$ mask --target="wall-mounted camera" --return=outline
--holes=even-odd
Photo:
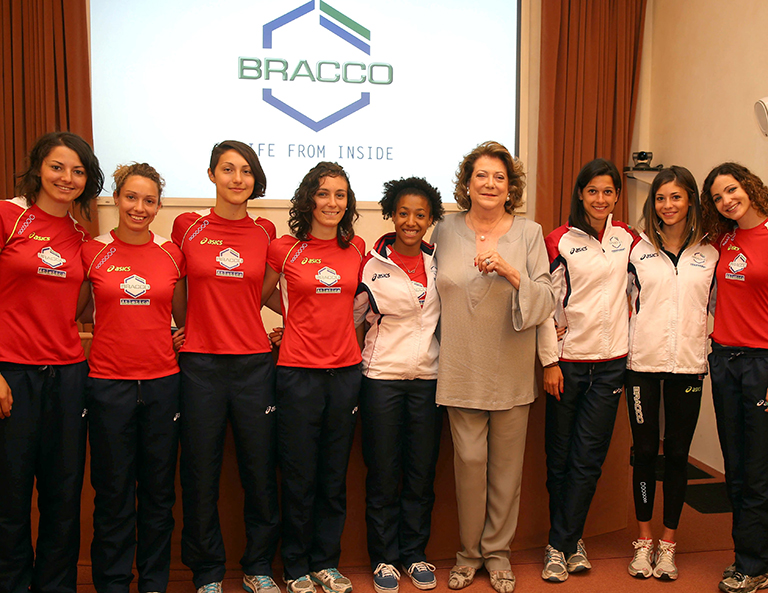
[[[633,152],[632,155],[635,170],[636,169],[651,169],[651,162],[653,157],[653,153],[648,151],[641,151],[637,152]]]

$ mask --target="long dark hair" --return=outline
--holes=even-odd
[[[655,210],[656,194],[663,185],[673,182],[684,190],[688,197],[689,207],[686,222],[686,230],[683,243],[695,245],[703,239],[705,234],[702,222],[701,206],[699,201],[697,184],[693,176],[687,168],[675,165],[660,170],[653,181],[643,208],[643,224],[645,233],[657,251],[663,248],[661,233],[663,224]]]
[[[37,139],[27,158],[27,169],[17,177],[16,194],[25,197],[29,205],[36,203],[41,186],[40,170],[44,160],[55,147],[62,146],[71,149],[76,153],[86,171],[86,182],[83,192],[74,200],[79,206],[84,217],[90,221],[90,210],[91,200],[98,196],[102,190],[104,182],[104,175],[100,168],[98,160],[89,144],[81,137],[70,132],[50,132]]]
[[[597,232],[591,225],[581,200],[581,193],[595,176],[596,177],[605,175],[610,176],[616,189],[617,199],[620,195],[622,186],[620,173],[616,167],[611,161],[602,158],[598,158],[584,165],[577,176],[572,196],[571,205],[568,224],[585,232],[597,239],[599,237]]]
[[[323,161],[319,163],[307,173],[296,190],[292,199],[292,204],[289,214],[289,226],[293,235],[302,240],[307,240],[312,226],[313,213],[315,206],[314,195],[318,191],[323,177],[342,177],[347,183],[347,208],[337,228],[337,240],[340,247],[347,248],[354,236],[353,224],[359,217],[356,207],[355,195],[351,187],[347,174],[341,166],[336,163]]]

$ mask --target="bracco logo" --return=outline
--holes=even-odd
[[[725,277],[726,280],[730,280],[745,281],[745,275],[741,273],[747,266],[747,258],[743,253],[739,253],[728,266],[731,271],[730,273],[726,272]]]
[[[144,295],[150,289],[150,285],[146,283],[145,279],[135,274],[125,278],[123,283],[120,284],[120,288],[129,296],[134,299]]]
[[[325,286],[321,287],[316,287],[316,293],[320,294],[340,293],[342,288],[333,286],[341,279],[341,276],[337,274],[335,270],[327,266],[325,266],[319,270],[315,277],[320,282]]]
[[[38,253],[38,257],[50,268],[57,268],[66,263],[66,260],[58,253],[50,247],[45,247]]]
[[[66,277],[67,274],[65,270],[56,269],[63,265],[67,260],[63,258],[60,254],[55,251],[50,247],[44,247],[37,255],[46,266],[39,266],[36,273],[43,275],[61,277]]]
[[[743,254],[739,254],[729,265],[729,269],[734,273],[738,273],[744,270],[747,266],[747,259]]]
[[[320,60],[311,65],[309,61],[303,59],[292,63],[283,58],[269,57],[239,57],[238,70],[238,79],[271,81],[276,80],[288,82],[304,81],[333,84],[337,83],[357,85],[365,84],[388,85],[393,82],[393,67],[389,64],[378,62],[368,64],[361,61]],[[311,0],[305,4],[263,25],[263,49],[272,49],[273,32],[308,14],[318,12],[320,27],[341,39],[364,54],[371,55],[371,33],[369,29],[334,8],[322,0],[316,5],[315,0]],[[361,92],[359,99],[346,105],[340,105],[337,110],[318,120],[312,119],[295,107],[277,98],[271,87],[262,89],[263,101],[316,132],[320,131],[351,115],[370,104],[370,92]]]
[[[244,278],[244,272],[233,270],[243,263],[243,259],[238,252],[231,248],[227,248],[219,252],[219,254],[216,258],[216,261],[226,270],[216,270],[216,275],[219,276],[227,277]]]
[[[242,264],[244,260],[240,256],[238,252],[230,248],[221,251],[216,258],[217,262],[224,267],[231,270]]]
[[[131,298],[120,298],[120,305],[139,306],[150,306],[150,298],[139,298],[147,293],[150,288],[145,279],[135,274],[126,277],[119,287]]]

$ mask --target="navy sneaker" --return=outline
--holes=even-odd
[[[411,578],[413,585],[417,588],[423,590],[428,590],[436,587],[435,566],[423,561],[421,562],[414,562],[408,567],[403,566],[404,570],[408,573]]]
[[[373,576],[374,589],[379,593],[397,593],[399,590],[399,581],[400,575],[399,571],[390,564],[380,563],[374,571]]]

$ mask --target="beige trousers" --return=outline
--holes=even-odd
[[[514,537],[518,518],[523,461],[530,404],[501,411],[488,411],[451,407],[447,407],[449,416],[454,449],[454,462],[460,535],[462,549],[457,554],[457,564],[479,568],[484,565],[487,570],[510,570],[510,545]]]

